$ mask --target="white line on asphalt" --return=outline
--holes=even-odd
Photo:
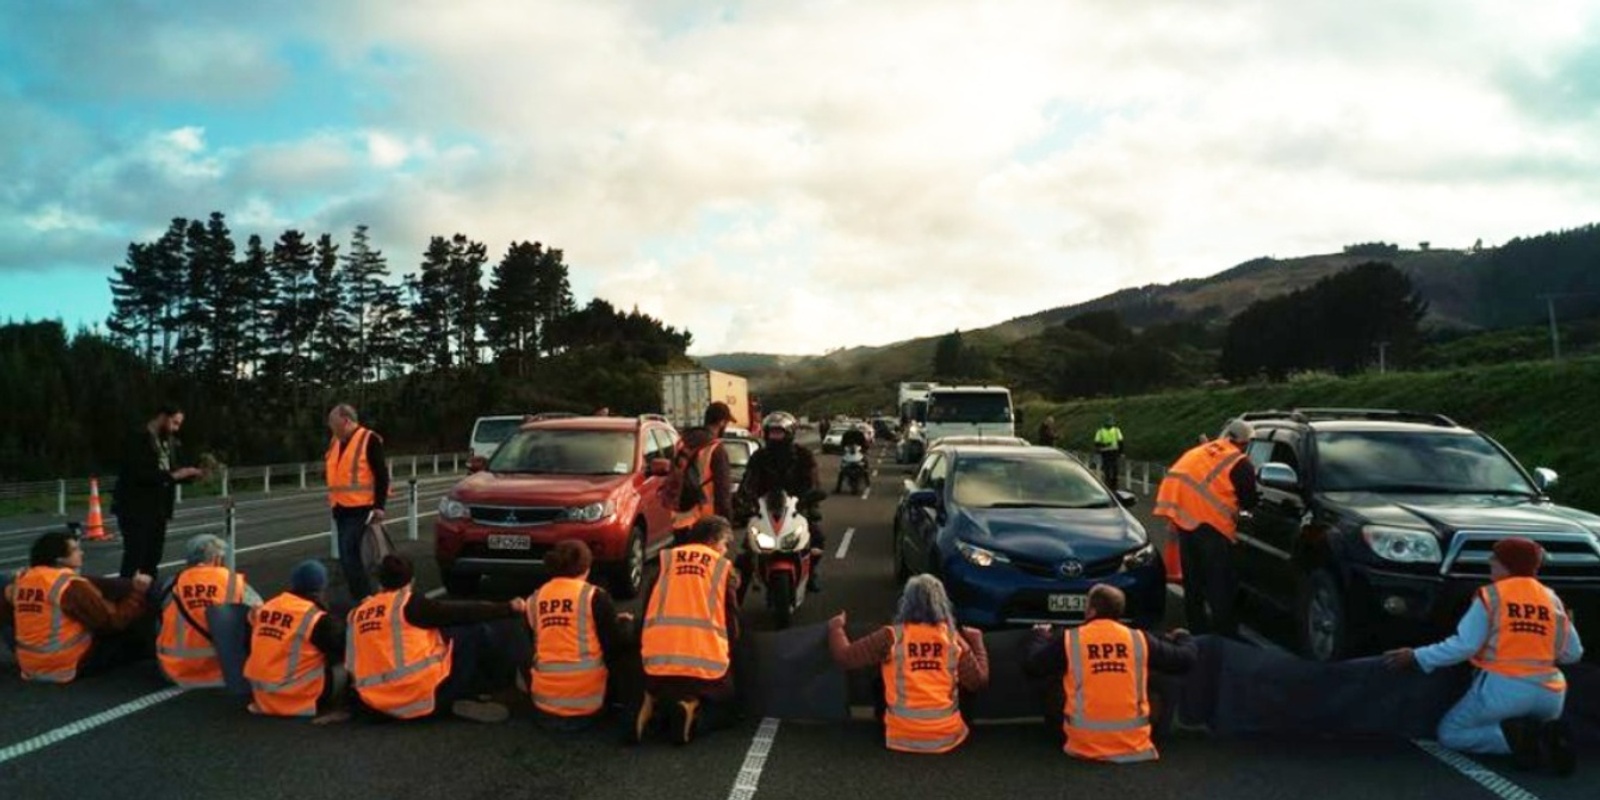
[[[841,559],[845,558],[856,528],[847,528],[843,535],[841,542],[835,558]]]
[[[1506,778],[1484,767],[1473,759],[1428,740],[1412,740],[1416,746],[1485,788],[1504,800],[1539,800],[1538,796],[1530,792]]]
[[[779,726],[779,719],[766,717],[762,721],[742,764],[734,784],[728,796],[729,800],[751,800],[756,794],[759,780]]]
[[[100,713],[55,729],[21,742],[0,749],[0,764],[62,741],[183,694],[186,690],[176,687],[171,687],[144,696]]]
[[[431,590],[424,594],[427,599],[435,599],[442,596],[446,593],[446,589],[442,586]]]
[[[871,493],[871,488],[869,485],[865,490],[861,496],[861,500],[865,500],[869,498]]]

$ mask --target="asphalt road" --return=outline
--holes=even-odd
[[[589,798],[791,798],[813,800],[840,791],[867,797],[1083,797],[1103,791],[1120,797],[1337,798],[1593,798],[1593,772],[1568,780],[1512,772],[1501,760],[1457,761],[1455,767],[1406,741],[1225,740],[1183,732],[1162,743],[1160,762],[1130,767],[1091,766],[1065,757],[1038,724],[979,724],[965,747],[945,757],[899,755],[882,748],[881,729],[871,721],[832,725],[746,721],[739,728],[710,734],[684,749],[658,744],[626,749],[618,725],[579,734],[554,735],[534,726],[525,705],[504,726],[442,720],[413,723],[354,723],[323,729],[295,721],[262,720],[245,713],[242,700],[204,691],[169,696],[152,663],[60,688],[22,685],[9,665],[0,679],[0,797],[50,798],[231,797],[372,798],[398,796]],[[888,621],[897,593],[890,566],[890,524],[903,472],[885,461],[867,498],[834,497],[826,507],[830,536],[825,593],[809,597],[795,624],[819,623],[844,608],[855,631]],[[295,561],[327,556],[326,512],[314,496],[240,513],[241,566],[264,594],[278,590]],[[421,542],[405,543],[403,521],[395,529],[403,549],[417,557],[424,589],[439,585],[430,563],[431,520],[424,520]],[[142,699],[150,705],[80,733],[97,715]],[[90,568],[108,572],[116,566],[116,547],[95,546]],[[421,508],[428,513],[448,483],[428,484]],[[758,602],[744,618],[754,628],[770,627]],[[1273,621],[1250,619],[1256,629],[1274,631]],[[280,546],[272,543],[309,535],[313,538]],[[1168,617],[1180,614],[1175,597]],[[849,548],[839,555],[848,528]]]

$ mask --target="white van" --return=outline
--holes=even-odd
[[[995,386],[935,386],[929,395],[923,432],[929,447],[939,439],[948,436],[1015,437],[1014,414],[1011,395],[1007,388]]]
[[[515,434],[526,419],[525,415],[504,415],[479,417],[474,424],[469,445],[472,455],[487,458],[491,457],[503,442]]]

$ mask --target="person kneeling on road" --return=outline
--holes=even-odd
[[[1052,690],[1045,721],[1054,729],[1058,723],[1065,738],[1064,752],[1078,758],[1119,763],[1157,760],[1158,752],[1152,741],[1152,720],[1161,719],[1170,709],[1170,696],[1149,673],[1181,674],[1190,671],[1198,660],[1198,648],[1186,630],[1178,629],[1165,638],[1127,627],[1119,621],[1127,604],[1122,590],[1100,583],[1089,591],[1084,625],[1068,630],[1036,625],[1023,672],[1034,678],[1059,678],[1060,698]]]
[[[49,532],[35,540],[30,549],[29,563],[0,594],[0,627],[4,628],[5,642],[14,650],[23,680],[46,683],[64,683],[149,657],[154,628],[147,595],[152,579],[148,574],[138,573],[131,579],[108,579],[82,576],[83,551],[77,537],[67,532]]]
[[[969,731],[959,711],[959,689],[974,692],[987,688],[989,677],[988,658],[981,632],[969,627],[958,630],[953,609],[941,581],[930,575],[919,575],[906,582],[893,623],[852,644],[845,631],[846,614],[842,612],[830,620],[829,646],[834,663],[846,671],[880,665],[883,694],[883,716],[886,748],[900,752],[933,754],[950,752],[965,741]]]
[[[1398,670],[1417,665],[1426,673],[1469,660],[1479,671],[1466,695],[1440,720],[1437,741],[1446,747],[1467,753],[1512,754],[1519,768],[1532,769],[1545,759],[1557,774],[1568,775],[1575,771],[1576,759],[1569,730],[1561,720],[1567,688],[1565,676],[1557,665],[1580,662],[1584,648],[1563,603],[1553,591],[1536,579],[1544,552],[1534,541],[1516,536],[1496,542],[1490,561],[1491,584],[1480,589],[1453,636],[1442,642],[1416,650],[1404,648],[1386,652],[1386,662]]]
[[[252,713],[269,716],[314,717],[314,723],[321,724],[347,718],[348,712],[336,707],[346,676],[340,663],[345,634],[343,620],[327,612],[326,597],[328,570],[317,560],[307,560],[297,565],[291,574],[289,590],[276,596],[249,613],[252,630],[250,651],[243,673],[252,686],[253,701],[248,708]]]
[[[605,710],[610,664],[616,660],[624,622],[633,619],[628,614],[619,615],[608,592],[588,581],[593,557],[589,547],[580,540],[567,540],[557,543],[545,557],[545,565],[553,577],[527,601],[526,616],[533,640],[533,661],[530,672],[530,691],[535,708],[547,722],[560,722],[556,727],[571,728],[577,720],[590,721]]]
[[[727,519],[714,516],[702,519],[689,530],[687,544],[664,551],[660,557],[660,568],[644,595],[648,599],[642,612],[641,655],[645,680],[644,693],[630,733],[633,743],[642,741],[651,724],[657,704],[666,704],[664,718],[674,742],[684,745],[693,739],[698,724],[710,730],[731,725],[737,717],[731,654],[739,636],[737,585],[733,564],[725,556],[732,529]]]
[[[396,719],[418,719],[448,710],[460,717],[482,722],[503,722],[510,714],[504,706],[487,700],[483,694],[511,681],[516,659],[508,642],[489,623],[520,617],[527,611],[525,599],[516,598],[507,603],[482,601],[434,600],[413,591],[414,566],[407,557],[392,553],[381,560],[378,577],[380,591],[365,600],[349,614],[346,651],[346,666],[360,707]]]
[[[186,567],[172,579],[163,591],[160,631],[157,640],[157,654],[162,672],[177,686],[185,688],[212,688],[225,686],[224,675],[210,631],[207,610],[213,606],[242,603],[253,608],[261,605],[262,599],[247,583],[243,575],[232,572],[226,567],[227,543],[216,535],[202,534],[190,539],[186,546]]]

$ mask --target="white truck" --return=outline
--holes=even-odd
[[[727,404],[733,413],[734,420],[729,427],[749,430],[751,425],[751,406],[747,380],[741,376],[710,370],[697,370],[662,373],[662,409],[664,415],[679,431],[702,424],[705,410],[710,403],[719,401]]]
[[[930,382],[903,382],[899,384],[897,408],[900,419],[900,430],[896,445],[896,461],[903,464],[918,463],[926,449],[927,440],[924,434],[923,426],[925,421],[929,394],[937,384]]]
[[[1009,389],[999,386],[940,386],[933,387],[928,396],[926,419],[922,427],[922,434],[929,445],[946,436],[1011,437],[1016,436],[1012,398]]]

